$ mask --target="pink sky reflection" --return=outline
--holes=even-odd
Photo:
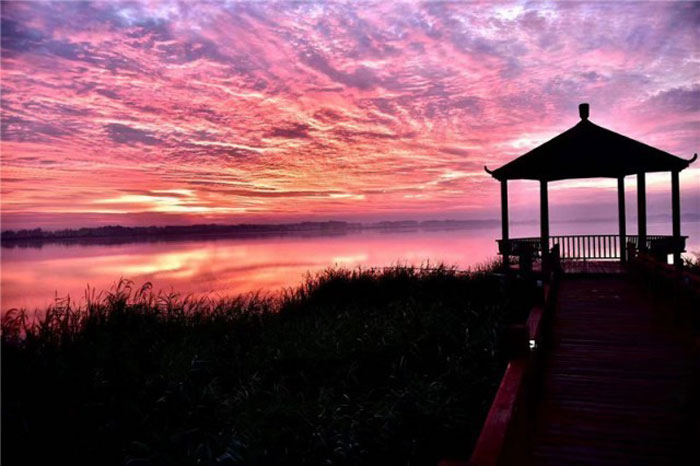
[[[120,277],[131,279],[139,286],[146,282],[152,282],[155,288],[165,291],[176,290],[181,293],[210,294],[225,296],[259,290],[270,292],[299,284],[307,272],[315,272],[331,266],[357,267],[389,266],[395,264],[419,265],[437,261],[465,267],[486,261],[495,256],[495,250],[492,229],[487,235],[461,230],[458,235],[450,231],[422,232],[363,233],[344,236],[316,236],[309,238],[232,239],[190,242],[136,243],[112,246],[68,246],[49,244],[40,249],[20,248],[3,249],[2,311],[15,307],[42,308],[51,303],[56,292],[61,298],[69,294],[73,300],[82,300],[87,283],[98,290],[106,290]]]

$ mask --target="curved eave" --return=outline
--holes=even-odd
[[[594,124],[588,120],[584,120],[568,130],[506,164],[494,170],[485,169],[491,176],[500,181],[522,179],[551,181],[582,178],[615,178],[640,173],[675,171],[682,171],[697,159],[697,154],[687,160]],[[563,161],[562,155],[568,153],[571,157]],[[636,154],[634,158],[630,159],[630,154]]]

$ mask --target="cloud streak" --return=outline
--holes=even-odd
[[[59,226],[84,221],[92,223],[259,221],[299,218],[377,216],[402,213],[430,217],[481,215],[496,207],[497,186],[479,167],[500,165],[576,123],[576,104],[590,101],[593,121],[686,157],[698,150],[698,41],[700,9],[696,3],[376,3],[308,3],[158,2],[6,2],[2,4],[2,210],[4,226],[32,226],[31,217]],[[167,190],[189,193],[185,196],[157,195]],[[564,190],[556,202],[568,201]]]

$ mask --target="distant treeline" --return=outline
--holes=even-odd
[[[51,241],[56,240],[102,238],[124,238],[129,237],[142,238],[149,237],[153,238],[162,237],[212,235],[239,236],[261,235],[274,233],[337,232],[355,231],[365,229],[394,229],[417,228],[433,229],[438,228],[460,228],[494,226],[499,223],[495,220],[468,220],[464,221],[450,220],[433,220],[429,221],[385,221],[368,224],[356,223],[341,221],[306,222],[283,224],[245,224],[229,225],[215,224],[176,226],[155,226],[141,227],[107,226],[90,228],[68,229],[51,231],[39,228],[3,231],[0,237],[3,243],[8,242],[35,240]]]
[[[246,224],[228,225],[214,224],[175,226],[155,226],[141,227],[107,226],[90,228],[68,229],[49,231],[40,228],[2,231],[2,241],[12,240],[37,239],[91,238],[135,236],[166,236],[216,234],[244,234],[289,231],[307,231],[346,230],[360,227],[361,225],[335,221],[326,222],[306,222],[290,224]]]
[[[395,229],[461,229],[495,227],[500,226],[500,221],[495,219],[473,220],[383,221],[372,223],[366,223],[339,221],[306,222],[279,224],[237,224],[233,225],[215,224],[176,226],[154,226],[140,227],[108,226],[76,229],[44,230],[40,228],[2,231],[0,238],[3,244],[8,245],[19,242],[26,243],[33,241],[60,241],[71,242],[75,240],[108,239],[124,239],[124,242],[133,240],[156,240],[160,238],[215,236],[236,236],[243,237],[293,234],[332,233],[337,234],[368,229],[390,230]],[[681,216],[685,222],[700,222],[700,215],[688,211]],[[648,216],[648,222],[657,222],[670,221],[670,216],[662,214]],[[613,222],[618,220],[607,218],[585,219],[586,222]],[[511,221],[511,224],[532,224],[538,221],[529,220]],[[585,220],[554,221],[551,223],[579,223]]]

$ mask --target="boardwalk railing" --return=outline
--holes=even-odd
[[[443,461],[440,466],[502,466],[518,464],[528,464],[528,450],[531,445],[533,428],[536,423],[535,407],[542,393],[546,366],[545,361],[553,347],[553,321],[559,310],[558,290],[560,274],[556,263],[545,277],[549,277],[549,283],[544,284],[544,302],[531,309],[526,325],[513,326],[509,340],[511,357],[470,458],[466,461]],[[690,310],[699,309],[700,295],[700,277],[692,273],[658,261],[651,254],[638,252],[631,248],[633,252],[630,269],[639,273],[647,280],[644,288],[652,289],[660,286],[664,288],[666,297],[673,296],[671,306],[676,309],[681,299]],[[556,246],[550,253],[549,257],[558,257]],[[690,317],[700,324],[700,318],[696,313]],[[693,341],[700,353],[700,338]]]
[[[559,264],[553,264],[552,270],[544,277],[542,302],[531,309],[525,325],[511,325],[508,341],[510,359],[469,461],[442,461],[440,466],[499,466],[521,464],[526,446],[524,441],[530,428],[534,405],[542,376],[545,352],[550,345],[549,331],[557,303],[557,296],[559,284]],[[558,257],[558,247],[554,247],[551,256]]]
[[[549,248],[559,245],[561,259],[621,259],[620,235],[612,234],[601,234],[599,235],[562,235],[549,237]],[[528,237],[524,238],[513,238],[506,240],[497,240],[499,244],[499,251],[500,255],[541,257],[542,243],[540,237]],[[685,235],[678,238],[668,235],[648,235],[646,241],[646,249],[654,252],[658,255],[671,254],[677,251],[685,252]],[[626,244],[633,244],[638,251],[640,249],[639,236],[635,235],[626,235]]]

